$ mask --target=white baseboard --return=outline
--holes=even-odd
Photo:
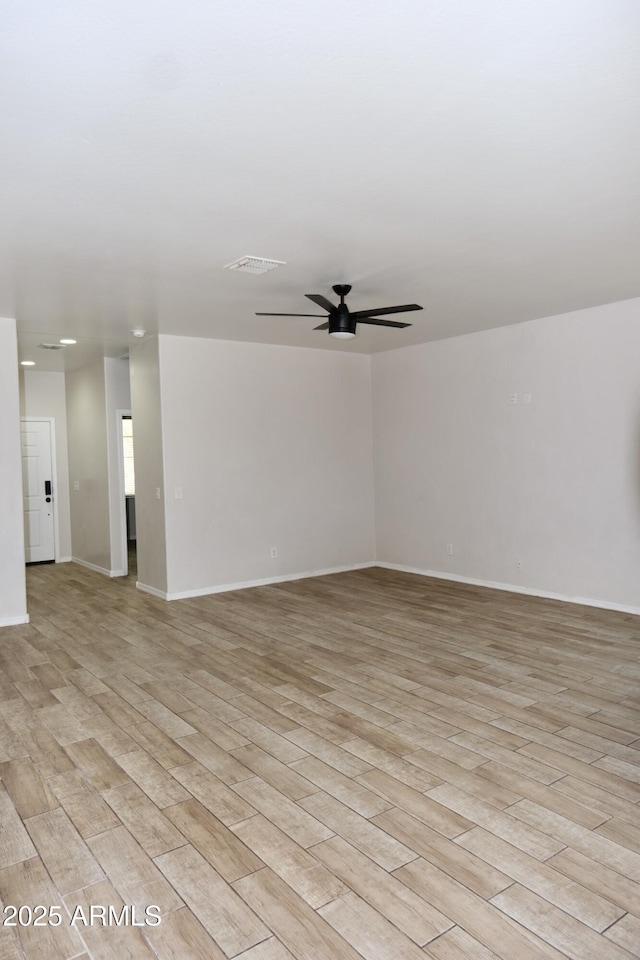
[[[85,568],[112,578],[125,575],[125,571],[116,571],[107,569],[72,556],[71,561]]]
[[[71,562],[73,561],[73,557],[69,556],[63,556],[65,557],[60,557],[56,558],[56,563],[64,563]]]
[[[605,600],[566,595],[513,584],[496,582],[473,578],[446,572],[417,568],[409,566],[378,561],[375,565],[379,567],[429,577],[522,594],[588,606],[636,615],[640,615],[640,607],[612,602]]]
[[[149,594],[160,599],[169,600],[170,598],[168,594],[153,587],[145,584],[139,581],[136,581],[136,589]]]
[[[186,599],[218,593],[293,581],[307,578],[316,577],[368,568],[376,565],[374,561],[357,564],[353,564],[318,570],[287,574],[279,576],[254,580],[214,586],[166,594],[165,599],[169,600]],[[156,592],[157,597],[162,595]],[[147,592],[153,592],[150,588]]]
[[[8,626],[12,626],[21,625],[29,623],[29,614],[25,614],[16,617],[2,618],[0,620],[0,628]]]

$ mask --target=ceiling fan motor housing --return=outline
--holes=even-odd
[[[342,303],[333,310],[329,317],[329,334],[341,333],[355,335],[356,329],[356,320],[351,316],[347,307],[344,303]]]

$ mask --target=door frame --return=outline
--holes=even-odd
[[[47,422],[50,427],[50,445],[51,465],[53,492],[53,521],[54,549],[54,562],[60,562],[60,552],[59,543],[60,539],[59,530],[59,513],[57,505],[57,500],[59,491],[58,484],[56,450],[55,418],[43,416],[20,416],[20,423]],[[24,494],[24,481],[23,483],[23,496]]]

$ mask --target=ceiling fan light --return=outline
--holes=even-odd
[[[330,331],[329,335],[337,339],[341,339],[345,340],[354,338],[356,336],[355,332],[339,330]]]

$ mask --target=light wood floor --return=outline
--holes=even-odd
[[[136,591],[131,580],[112,581],[72,564],[28,569],[31,624],[0,630],[0,893],[8,920],[13,906],[43,907],[44,926],[23,909],[23,925],[0,927],[0,958],[126,960],[362,960],[543,960],[622,960],[640,956],[640,624],[639,618],[374,569],[166,604]],[[128,924],[103,926],[98,908],[111,906]]]

